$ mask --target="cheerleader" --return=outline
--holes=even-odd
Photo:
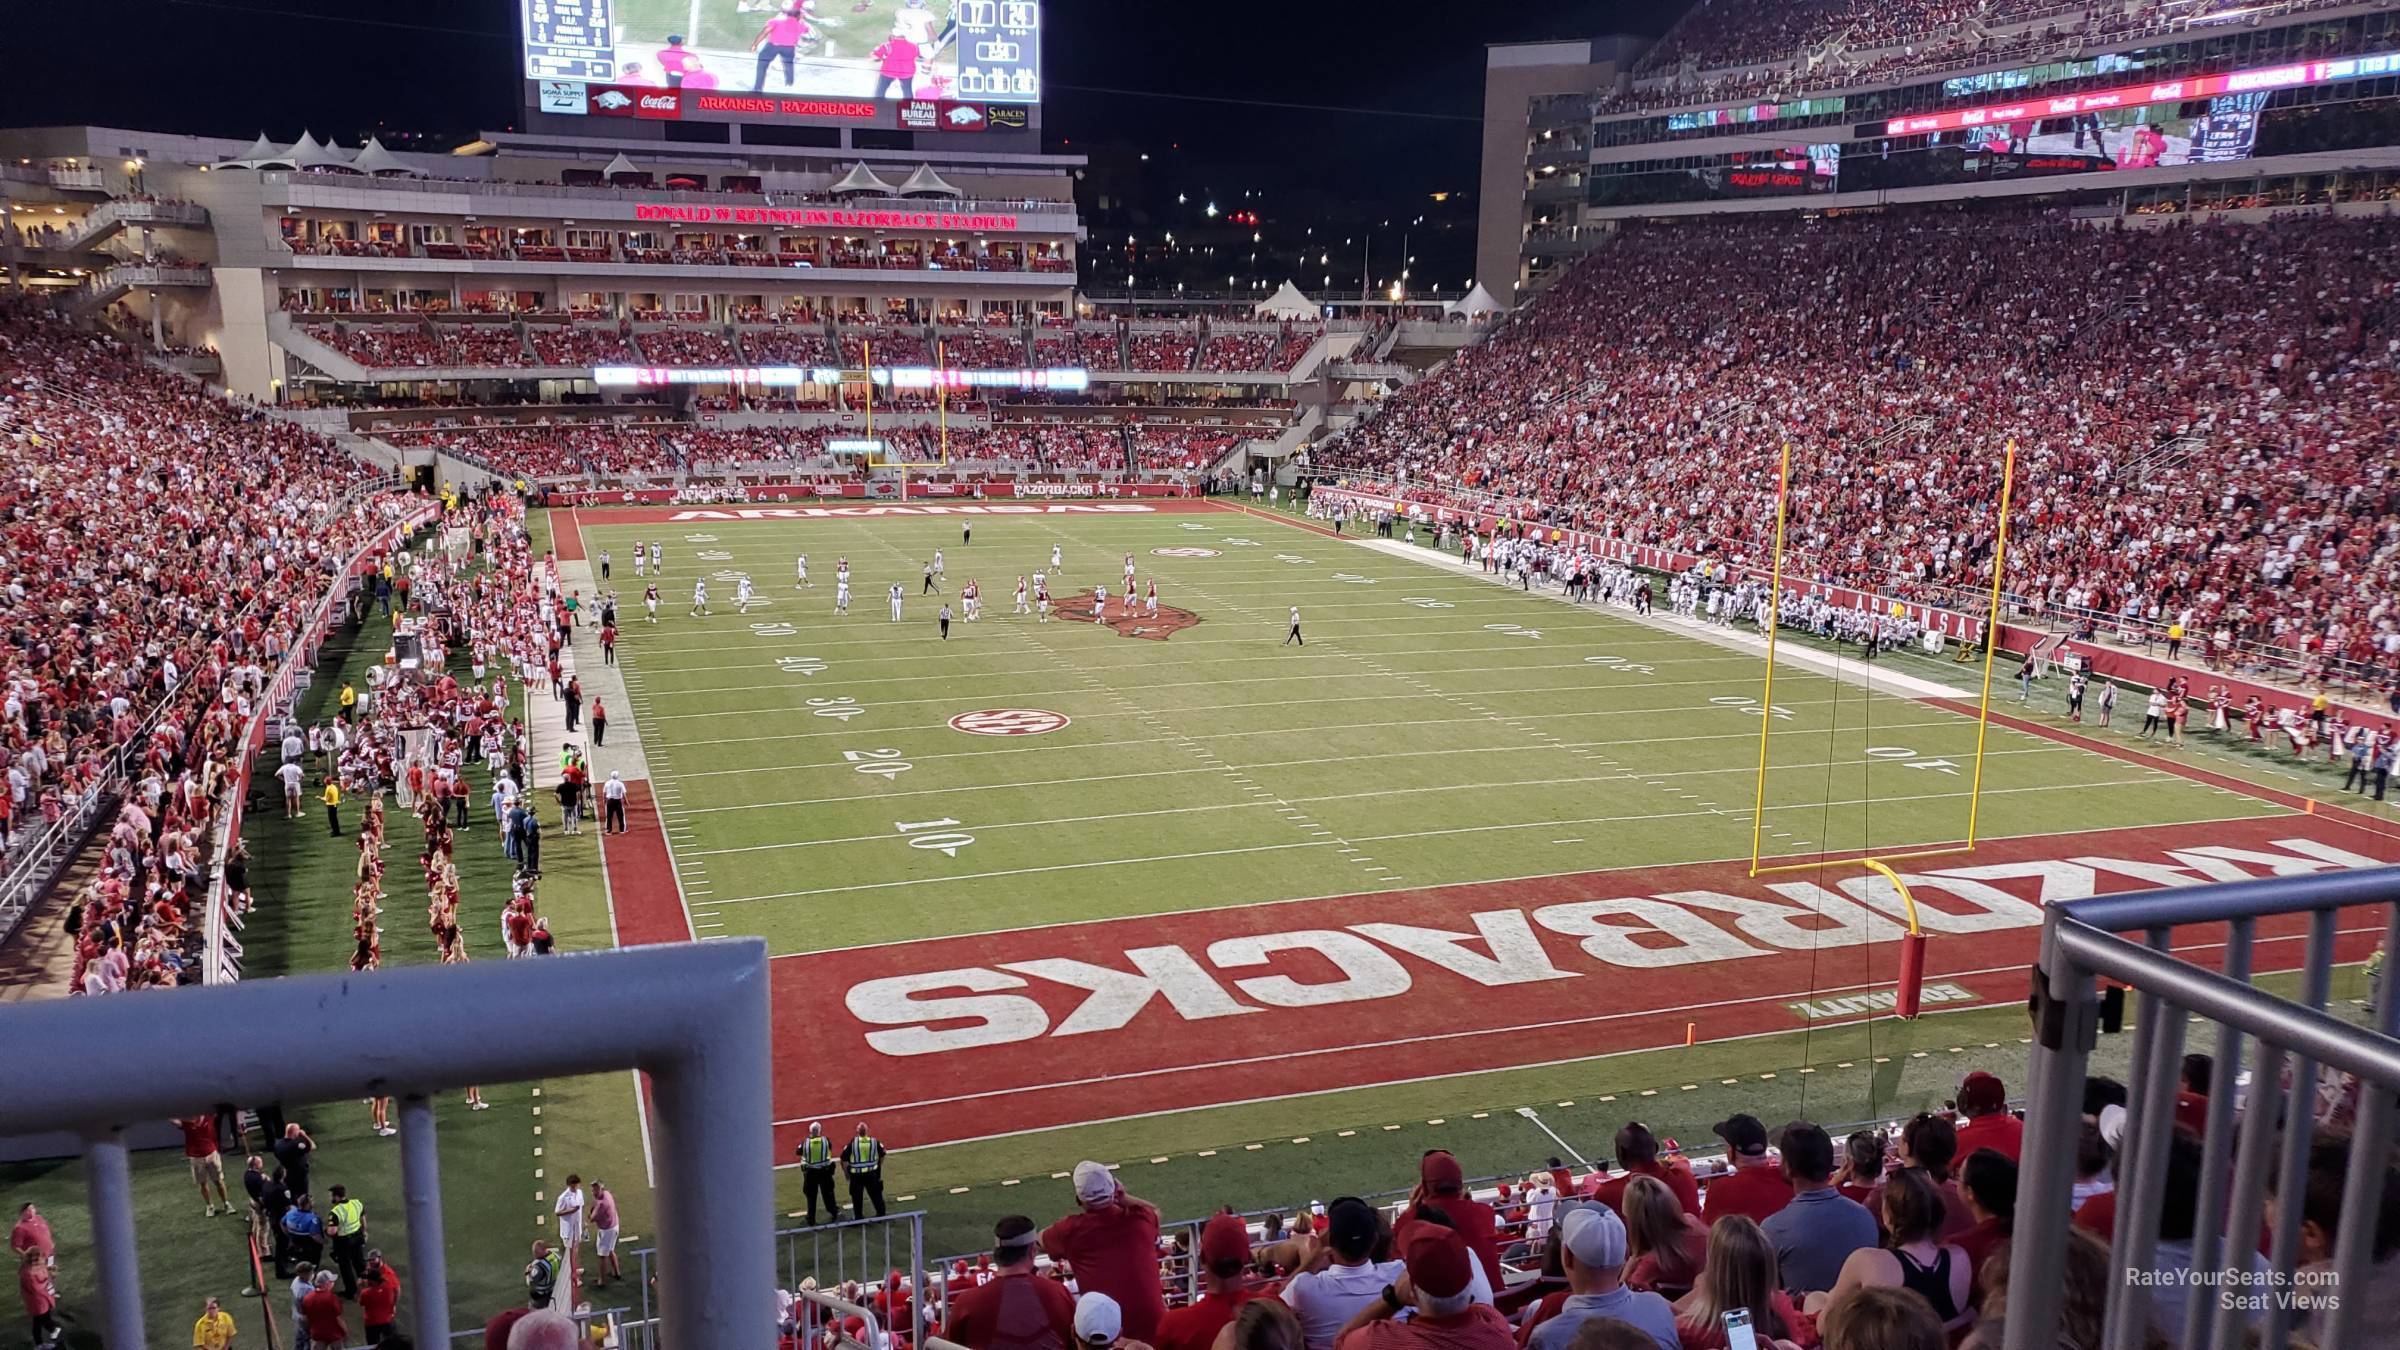
[[[2220,684],[2211,686],[2209,693],[2209,702],[2211,710],[2211,731],[2220,735],[2229,732],[2229,719],[2230,697],[2225,687]]]

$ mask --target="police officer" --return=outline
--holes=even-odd
[[[811,1121],[806,1139],[796,1146],[795,1153],[801,1160],[809,1226],[817,1224],[816,1207],[821,1192],[831,1222],[840,1220],[840,1204],[834,1187],[835,1152],[820,1123]]]
[[[843,1151],[842,1162],[848,1180],[854,1217],[862,1220],[865,1216],[865,1201],[871,1199],[878,1217],[884,1216],[886,1212],[881,1175],[885,1152],[883,1145],[869,1133],[867,1125],[862,1121],[857,1127],[854,1137]]]
[[[367,1244],[364,1229],[364,1207],[362,1202],[348,1196],[345,1187],[336,1185],[329,1192],[332,1201],[326,1213],[326,1227],[331,1236],[331,1252],[342,1279],[344,1298],[355,1299],[358,1282],[364,1273]]]

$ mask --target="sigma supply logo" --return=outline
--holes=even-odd
[[[584,86],[568,81],[545,80],[539,84],[539,110],[545,113],[565,115],[586,115],[589,111]]]

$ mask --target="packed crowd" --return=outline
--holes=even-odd
[[[581,367],[608,365],[637,364],[639,359],[618,327],[578,323],[558,324],[528,324],[527,332],[531,340],[535,365]]]
[[[1140,469],[1151,471],[1196,471],[1205,469],[1243,439],[1240,433],[1217,427],[1152,424],[1135,424],[1130,430],[1135,465]]]
[[[302,324],[302,331],[363,366],[380,369],[441,367],[451,363],[451,353],[421,322]]]
[[[1628,230],[1487,341],[1387,401],[1376,418],[1316,451],[1316,465],[1392,477],[1405,497],[1441,500],[1749,565],[1763,563],[1771,545],[1778,445],[1793,443],[1787,573],[1929,600],[1988,585],[2005,446],[2017,447],[2007,587],[2019,604],[2159,622],[2190,612],[2190,628],[2289,651],[2305,662],[2400,663],[2400,493],[2388,445],[2400,345],[2400,224],[2381,218],[2299,216],[2256,227],[2086,228],[2055,216],[1927,214],[1822,221],[1722,222]]]
[[[828,364],[831,353],[821,325],[796,323],[769,327],[747,327],[737,330],[743,354],[749,364],[811,368]]]
[[[198,384],[150,368],[112,339],[74,332],[22,305],[0,305],[0,604],[0,835],[12,846],[121,792],[99,870],[74,898],[75,989],[92,994],[198,978],[191,956],[205,918],[213,821],[239,780],[241,739],[349,559],[412,506],[401,493],[349,496],[369,484],[368,470],[319,437],[207,394]]]
[[[1126,341],[1130,370],[1143,372],[1174,372],[1191,370],[1200,342],[1197,330],[1179,325],[1173,328],[1144,331],[1129,331]]]
[[[936,337],[942,345],[942,364],[950,367],[973,370],[1013,370],[1025,367],[1026,349],[1021,333],[1015,328],[998,329],[945,325],[936,329]]]
[[[641,329],[634,334],[634,341],[645,358],[647,365],[726,367],[734,364],[736,356],[733,344],[721,327],[694,321],[685,321]]]
[[[436,331],[444,341],[446,352],[444,364],[474,367],[510,367],[522,365],[527,361],[524,341],[513,323],[438,324]]]
[[[1773,1129],[1743,1113],[1715,1125],[1723,1155],[1696,1158],[1637,1121],[1616,1131],[1613,1165],[1573,1169],[1555,1156],[1523,1178],[1473,1184],[1452,1152],[1427,1152],[1405,1199],[1381,1204],[1350,1195],[1251,1218],[1224,1211],[1191,1229],[1169,1225],[1102,1163],[1077,1165],[1067,1214],[1045,1227],[1023,1214],[998,1220],[989,1252],[936,1267],[921,1285],[901,1272],[825,1291],[874,1313],[888,1342],[861,1322],[849,1331],[870,1344],[903,1347],[918,1318],[967,1350],[1209,1350],[1725,1350],[1739,1321],[1774,1350],[1997,1350],[2004,1338],[2025,1130],[1996,1075],[1966,1074],[1951,1106],[1840,1137],[1807,1120]],[[2299,1208],[2301,1287],[2322,1283],[2346,1224],[2370,1225],[2369,1326],[2400,1312],[2400,1167],[2388,1168],[2363,1213],[2346,1212],[2343,1186],[2361,1095],[2350,1080],[2319,1099],[2305,1179],[2268,1203]],[[2116,1278],[2107,1249],[2117,1223],[2116,1156],[2129,1122],[2125,1085],[2097,1077],[2086,1086],[2072,1200],[2060,1305],[2062,1350],[2099,1350],[2102,1315]],[[2149,1275],[2131,1283],[2130,1306],[2151,1323],[2146,1345],[2185,1346],[2198,1256],[2199,1197],[2211,1189],[2199,1140],[2216,1074],[2206,1054],[2184,1059]],[[2326,1348],[2324,1304],[2298,1317],[2294,1345]],[[2260,1250],[2243,1241],[2224,1262],[2235,1273],[2263,1271]],[[820,1156],[829,1204],[834,1151],[801,1144],[804,1166]],[[806,1320],[795,1305],[786,1332]]]
[[[918,330],[886,327],[860,327],[844,326],[836,330],[842,363],[845,369],[865,369],[871,355],[873,364],[878,367],[928,365],[924,341]]]
[[[708,468],[789,464],[792,436],[769,430],[713,430],[685,423],[630,425],[595,420],[547,424],[406,430],[385,433],[394,444],[406,447],[431,446],[512,479],[660,477]]]

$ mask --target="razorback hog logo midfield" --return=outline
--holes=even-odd
[[[809,1029],[781,1050],[786,1112],[872,1116],[915,1144],[1447,1074],[1568,1061],[1683,1042],[1688,1024],[1709,1040],[1882,1014],[1895,973],[1906,908],[1889,882],[1836,862],[1818,878],[1750,879],[1740,863],[1709,863],[1190,911],[808,954],[776,961],[779,1025]],[[2046,904],[2100,894],[2369,866],[2400,858],[2400,840],[2336,822],[2279,817],[1994,841],[1905,875],[1931,937],[1927,972],[1951,1006],[2020,1000]],[[2261,921],[2260,970],[2297,966],[2305,921]],[[2221,959],[2222,927],[2178,930],[2178,952],[2209,966]],[[2363,960],[2381,921],[2343,929],[2336,956]],[[828,1083],[850,1100],[824,1101]]]

